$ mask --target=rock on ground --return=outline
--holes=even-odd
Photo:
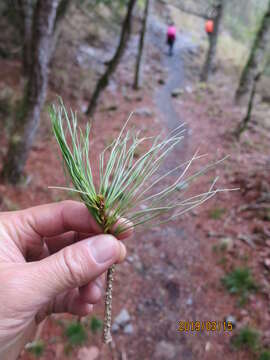
[[[170,343],[165,341],[162,341],[157,344],[154,356],[154,359],[159,360],[168,360],[173,359],[176,355],[176,351],[174,345]]]

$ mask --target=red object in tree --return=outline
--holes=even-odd
[[[207,34],[212,34],[214,30],[214,21],[212,20],[207,20],[205,24],[205,30]]]

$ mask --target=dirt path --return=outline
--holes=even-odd
[[[178,34],[174,49],[174,56],[168,56],[166,46],[165,48],[163,41],[160,41],[160,34],[165,34],[166,32],[163,25],[156,23],[152,23],[150,29],[151,30],[150,35],[152,42],[160,49],[162,65],[168,70],[168,77],[163,87],[158,90],[155,95],[155,103],[158,110],[163,116],[163,121],[170,131],[179,125],[183,119],[179,119],[179,116],[174,107],[171,94],[174,89],[183,87],[185,78],[184,73],[184,65],[182,57],[182,53],[188,49],[194,47],[188,35]]]
[[[130,266],[134,268],[128,274],[136,273],[129,280],[137,285],[136,295],[131,290],[128,296],[136,298],[137,303],[135,313],[137,331],[136,336],[130,340],[128,356],[132,359],[172,359],[177,360],[181,359],[190,360],[197,359],[197,349],[193,348],[189,341],[190,334],[177,332],[178,320],[201,320],[201,309],[203,292],[198,261],[198,254],[201,254],[201,245],[199,241],[185,225],[183,219],[179,219],[172,224],[155,228],[151,231],[136,236],[136,244],[131,252],[136,255],[129,257]],[[166,128],[171,131],[183,122],[176,110],[171,95],[172,89],[184,87],[184,64],[180,54],[188,48],[193,46],[188,36],[180,35],[176,44],[174,56],[168,57],[164,43],[160,39],[160,34],[166,34],[161,24],[152,21],[148,40],[155,44],[160,50],[163,66],[168,69],[168,77],[164,85],[157,90],[154,96],[154,101],[158,114]],[[189,147],[190,137],[187,133],[184,139],[169,157],[161,171],[174,167],[191,155]]]
[[[188,34],[178,33],[177,36],[174,48],[174,56],[168,56],[167,48],[164,44],[164,41],[160,41],[160,34],[166,34],[166,25],[158,22],[156,18],[152,17],[150,23],[149,40],[159,49],[161,56],[161,65],[167,70],[168,74],[165,84],[156,91],[154,97],[154,101],[158,113],[164,125],[169,131],[173,131],[177,127],[185,122],[185,119],[180,118],[176,110],[173,102],[172,93],[174,90],[183,88],[185,84],[185,73],[183,57],[183,53],[197,47],[192,42],[191,38]],[[188,124],[185,124],[186,132],[185,137],[176,150],[181,152],[181,160],[186,159],[188,155],[188,149],[190,140],[189,137]],[[165,166],[166,168],[178,165],[180,160],[172,153]]]
[[[177,332],[178,321],[223,321],[227,310],[222,299],[218,299],[216,286],[219,282],[221,274],[217,269],[213,270],[213,262],[211,250],[211,246],[206,246],[204,239],[200,237],[200,232],[194,227],[191,214],[165,226],[155,228],[151,231],[136,235],[136,244],[130,253],[136,254],[131,259],[130,282],[138,286],[125,295],[137,300],[135,312],[127,303],[136,320],[136,335],[130,340],[128,354],[130,359],[181,360],[192,360],[199,359],[216,360],[223,359],[224,353],[218,345],[213,346],[213,341],[217,344],[223,344],[229,341],[227,334],[219,333],[211,333],[211,339],[207,332]],[[179,34],[173,57],[168,57],[164,43],[160,38],[160,34],[166,34],[165,30],[158,22],[152,22],[149,40],[159,48],[162,64],[168,71],[168,76],[164,85],[157,90],[154,96],[154,101],[157,112],[164,126],[171,131],[185,121],[177,111],[170,93],[176,88],[182,88],[185,84],[185,75],[184,62],[182,56],[183,52],[194,47],[188,36]],[[170,155],[161,171],[174,167],[186,159],[192,157],[191,134],[187,131],[185,138],[174,150]]]

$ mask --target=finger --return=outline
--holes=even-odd
[[[52,254],[60,250],[65,247],[84,239],[88,238],[97,234],[95,234],[87,233],[89,234],[74,232],[76,231],[69,231],[67,232],[56,236],[50,237],[48,237],[44,238],[44,242],[46,243],[49,250],[50,254]]]
[[[53,313],[69,313],[75,315],[81,316],[85,316],[89,314],[93,309],[93,305],[86,302],[82,301],[79,294],[78,289],[75,289],[64,293],[58,296],[51,302],[47,305],[42,308],[37,314],[35,318],[37,324],[44,320],[47,316]]]
[[[97,235],[94,233],[80,233],[73,231],[69,231],[67,232],[56,236],[48,237],[44,238],[45,243],[47,244],[50,254],[52,254],[60,250],[64,247],[70,245],[74,243],[92,236]],[[117,233],[118,227],[122,231],[119,235],[115,234],[116,237],[120,240],[125,239],[129,237],[133,234],[133,224],[129,221],[121,217],[112,228],[112,234]]]
[[[77,232],[92,233],[96,234],[101,233],[101,229],[84,204],[79,202],[69,200],[56,203],[43,205],[23,210],[20,215],[26,223],[30,225],[33,231],[37,234],[43,237],[48,237],[53,236],[72,230]]]
[[[84,286],[79,289],[80,297],[83,302],[85,302],[93,304],[97,303],[102,297],[104,292],[104,282],[101,276],[92,282]]]
[[[82,316],[86,316],[90,314],[93,310],[93,304],[89,304],[85,302],[82,302],[79,297],[77,297],[72,300],[69,305],[69,310],[60,311],[63,312],[67,312],[74,315]]]
[[[25,277],[29,283],[28,285],[35,290],[37,298],[46,299],[48,300],[63,292],[74,288],[83,286],[94,280],[109,268],[112,264],[123,261],[126,254],[126,250],[123,244],[111,235],[99,235],[91,238],[83,240],[75,244],[66,247],[57,253],[46,258],[38,262],[29,263],[29,273]]]
[[[38,247],[32,248],[28,251],[26,257],[25,255],[25,260],[28,262],[41,260],[49,256],[50,254],[49,250],[46,243],[43,243],[43,247]],[[40,251],[33,251],[34,249]]]
[[[85,316],[89,314],[92,310],[93,309],[93,305],[91,303],[83,301],[82,300],[79,293],[78,289],[74,289],[65,293],[60,295],[61,296],[56,297],[52,311],[54,313],[68,313],[81,316]]]
[[[119,218],[112,228],[112,233],[120,240],[130,237],[133,233],[134,230],[132,222],[124,218]],[[117,233],[120,232],[119,234]]]
[[[64,201],[58,203],[43,205],[12,213],[11,213],[9,217],[4,217],[4,221],[9,223],[6,225],[13,230],[11,237],[16,243],[22,252],[26,257],[27,252],[30,251],[38,254],[41,250],[43,246],[42,238],[54,236],[70,231],[99,234],[102,230],[91,215],[85,205],[81,203],[73,201]]]

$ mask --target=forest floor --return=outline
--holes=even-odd
[[[115,317],[124,311],[127,317],[120,316],[119,326],[114,326],[114,359],[145,360],[155,359],[190,360],[200,359],[215,360],[228,359],[237,360],[258,358],[262,348],[270,348],[270,240],[269,157],[270,153],[268,129],[269,124],[259,121],[267,115],[269,105],[263,104],[254,113],[251,125],[238,143],[233,136],[232,131],[243,116],[243,109],[236,107],[233,102],[232,75],[227,73],[227,69],[219,67],[207,86],[198,82],[197,75],[203,59],[200,49],[193,45],[187,34],[180,34],[173,58],[168,58],[164,42],[156,41],[156,32],[162,32],[162,25],[153,20],[148,40],[144,74],[144,88],[136,92],[131,87],[133,76],[132,70],[137,38],[133,38],[123,61],[104,96],[94,120],[91,145],[97,155],[118,133],[130,112],[135,111],[131,124],[146,137],[161,132],[166,133],[182,123],[186,123],[186,137],[166,162],[162,171],[191,158],[198,148],[201,154],[210,154],[199,162],[200,167],[229,155],[227,159],[199,178],[191,186],[197,194],[207,191],[213,179],[218,176],[218,188],[241,188],[237,191],[220,193],[204,205],[191,211],[172,223],[136,233],[131,240],[127,242],[128,256],[124,264],[118,267],[114,290],[113,313]],[[51,134],[48,114],[44,111],[37,139],[27,164],[26,171],[30,175],[28,183],[16,188],[0,184],[0,210],[15,210],[52,201],[61,201],[73,195],[48,189],[48,185],[63,186],[65,182],[60,164],[58,148]],[[85,360],[112,359],[111,351],[101,343],[100,333],[90,335],[83,346],[71,348],[63,330],[74,317],[59,315],[49,317],[40,335],[47,345],[41,359],[74,359]],[[254,285],[243,294],[230,294],[220,280],[237,268],[248,269],[252,275],[250,282]],[[0,81],[0,88],[10,87],[18,93],[21,89],[19,61],[1,61],[1,66],[6,70]],[[236,349],[231,343],[246,326],[259,332],[260,336],[253,349],[251,344],[242,340],[243,350]],[[179,321],[192,322],[216,322],[221,325],[220,329],[209,331],[205,328],[198,331],[182,331]],[[69,86],[60,92],[65,102],[79,111],[85,108],[87,95],[73,97]],[[47,102],[54,101],[58,90],[52,79]],[[1,135],[1,162],[7,143],[6,136]],[[95,307],[96,316],[103,318],[103,303]],[[233,321],[234,327],[231,332],[224,324],[225,320]],[[25,351],[21,356],[21,360],[32,359],[33,355]],[[87,119],[81,115],[81,126],[85,125]],[[82,321],[88,328],[89,322],[88,318]],[[242,291],[238,282],[236,290]]]

